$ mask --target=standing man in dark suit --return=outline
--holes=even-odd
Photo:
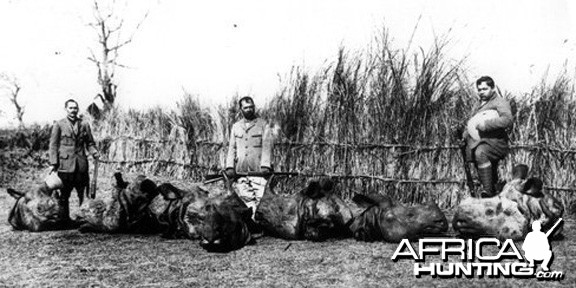
[[[76,190],[81,205],[89,187],[88,161],[86,154],[87,149],[96,161],[99,157],[89,124],[78,117],[78,104],[74,99],[70,99],[65,102],[65,109],[67,113],[67,117],[55,122],[52,128],[49,150],[50,163],[54,172],[57,172],[63,183],[63,187],[61,190],[61,199],[65,217],[69,218],[69,199],[72,188]]]

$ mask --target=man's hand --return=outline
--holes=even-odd
[[[262,166],[261,168],[261,172],[264,173],[272,173],[272,169],[268,167]]]
[[[224,172],[228,179],[235,179],[236,177],[236,173],[234,168],[227,168]]]
[[[469,134],[467,129],[464,129],[462,135],[461,139],[464,141],[469,137]]]
[[[478,123],[476,127],[477,130],[480,131],[485,131],[486,127],[485,126],[485,121],[482,121]]]
[[[264,176],[267,178],[271,176],[272,176],[273,172],[271,168],[269,167],[262,166],[260,169],[260,172],[267,175],[268,176]]]
[[[458,141],[466,139],[469,135],[467,129],[467,125],[460,123],[462,124],[458,124],[452,127],[452,136],[451,134],[452,140],[456,140]]]

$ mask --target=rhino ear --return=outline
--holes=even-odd
[[[324,192],[332,192],[335,186],[333,181],[329,178],[323,178],[319,180],[320,189]]]
[[[546,196],[542,198],[539,202],[542,209],[542,210],[546,216],[552,219],[556,219],[562,216],[564,212],[564,207],[562,203],[554,197],[551,195],[546,195]]]
[[[307,187],[302,192],[304,195],[313,199],[322,198],[320,197],[324,196],[321,190],[321,187],[319,182],[315,180],[309,182]]]
[[[157,191],[157,187],[155,183],[152,181],[148,179],[143,180],[140,185],[142,191],[147,194],[149,194],[153,193]]]
[[[157,191],[163,196],[165,200],[174,200],[183,198],[183,194],[180,189],[176,188],[176,187],[169,183],[164,183],[157,187]]]
[[[371,206],[378,205],[378,202],[374,199],[366,195],[355,193],[355,194],[352,199],[352,201],[362,207],[366,208]]]
[[[116,172],[114,175],[114,177],[116,181],[116,186],[121,189],[123,189],[127,187],[128,185],[128,183],[124,181],[121,173],[120,172]]]
[[[11,188],[8,188],[7,191],[9,195],[16,199],[18,199],[22,197],[24,197],[25,193],[17,191]]]
[[[515,179],[526,179],[528,175],[528,171],[529,169],[527,165],[523,164],[519,164],[515,166],[512,171],[512,178]]]
[[[239,213],[240,214],[242,219],[244,220],[248,220],[252,221],[252,216],[253,212],[252,208],[248,207],[241,207],[243,208],[238,208],[236,209]]]
[[[524,184],[521,190],[522,193],[530,195],[534,197],[538,197],[539,198],[544,196],[542,192],[543,184],[542,180],[539,179],[534,177],[530,177],[532,178],[527,179]]]

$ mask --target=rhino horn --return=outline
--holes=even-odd
[[[542,180],[539,179],[534,177],[530,177],[532,178],[527,179],[524,184],[521,190],[522,193],[530,195],[539,198],[544,196],[542,192],[543,184]]]

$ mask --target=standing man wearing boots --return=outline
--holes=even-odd
[[[88,162],[86,154],[87,149],[94,159],[98,159],[99,155],[95,143],[89,124],[78,117],[78,104],[74,99],[70,99],[65,102],[65,108],[67,117],[55,122],[52,128],[49,149],[49,159],[52,166],[52,171],[57,172],[63,183],[63,187],[61,190],[61,201],[64,217],[69,220],[69,199],[72,189],[76,189],[78,195],[80,206],[89,188],[89,183]]]
[[[238,103],[243,116],[244,117],[232,126],[226,162],[226,174],[231,179],[236,179],[236,173],[260,173],[264,175],[271,175],[272,171],[272,166],[271,162],[273,149],[273,141],[266,121],[256,116],[254,100],[250,97],[246,96],[240,99]],[[267,181],[266,177],[258,176],[243,176],[237,178],[236,185],[238,190],[238,194],[245,204],[253,210],[252,218],[253,218],[264,192]]]
[[[471,114],[471,117],[483,111],[494,110],[497,112],[497,116],[493,118],[480,121],[474,127],[478,132],[478,139],[474,139],[465,128],[463,136],[466,146],[466,162],[477,168],[479,178],[483,188],[478,195],[481,197],[491,197],[496,195],[495,185],[498,181],[498,162],[506,157],[509,152],[509,138],[507,133],[507,129],[512,127],[512,116],[510,103],[496,92],[494,80],[491,77],[483,76],[476,81],[476,86],[479,98],[479,102],[474,107]]]

